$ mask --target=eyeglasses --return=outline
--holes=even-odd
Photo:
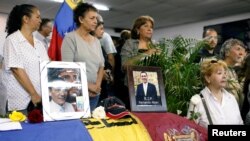
[[[210,40],[215,39],[213,40],[218,40],[219,37],[217,36],[208,36],[206,37],[205,38],[205,39]]]
[[[214,64],[218,63],[218,60],[211,60],[208,65],[208,67],[211,67],[212,64]]]
[[[211,60],[210,63],[215,64],[213,63],[218,63],[218,60]]]
[[[74,82],[77,78],[77,75],[62,75],[64,76],[59,76],[62,80],[67,81],[69,81],[74,80]]]
[[[52,91],[56,92],[57,93],[67,93],[67,90],[69,89],[64,88],[52,87]]]
[[[139,53],[143,53],[149,50],[147,49],[139,49],[138,51]]]

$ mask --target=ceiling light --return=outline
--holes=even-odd
[[[105,11],[109,11],[109,9],[106,5],[100,4],[94,4],[93,2],[93,6],[97,8],[98,10]],[[63,2],[65,1],[63,0],[51,0],[53,1],[62,3]]]
[[[65,1],[63,0],[53,0],[53,1],[61,3]]]
[[[106,5],[98,4],[93,4],[93,6],[95,6],[98,10],[105,11],[109,11],[109,9]]]

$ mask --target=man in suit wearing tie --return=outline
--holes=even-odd
[[[156,101],[158,101],[156,88],[154,84],[148,82],[148,77],[146,72],[144,71],[143,70],[140,74],[140,75],[142,82],[142,83],[137,85],[136,96],[136,104],[139,105],[155,105],[154,103],[156,102],[157,105],[157,102]]]

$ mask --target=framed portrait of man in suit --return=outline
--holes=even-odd
[[[86,68],[85,63],[81,62],[71,62],[47,61],[40,64],[41,78],[42,95],[43,113],[44,121],[49,121],[64,120],[71,119],[86,118],[90,117],[90,110],[88,90],[87,83]]]
[[[164,88],[162,75],[161,70],[159,67],[155,67],[135,66],[130,66],[127,68],[128,78],[129,95],[130,101],[131,111],[142,112],[165,112],[167,111],[167,107]]]

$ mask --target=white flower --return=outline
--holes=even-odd
[[[196,104],[200,103],[201,99],[199,95],[197,94],[193,96],[192,95],[191,102],[193,105],[198,105]]]
[[[100,106],[96,108],[92,113],[92,117],[98,119],[102,119],[106,118],[106,114],[103,106]]]
[[[177,114],[179,115],[183,112],[181,110],[177,110]]]

